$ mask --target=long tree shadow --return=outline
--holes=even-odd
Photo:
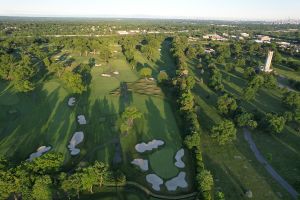
[[[172,138],[168,133],[167,135],[167,127],[165,121],[166,120],[162,117],[161,112],[154,103],[151,97],[149,97],[146,101],[146,107],[148,111],[144,116],[148,124],[148,128],[147,133],[144,133],[143,138],[144,140],[161,139],[167,140],[171,142]],[[153,137],[157,137],[158,138],[153,138]]]
[[[158,65],[158,72],[163,70],[166,71],[170,78],[175,76],[176,69],[176,65],[174,60],[172,56],[170,51],[171,47],[171,42],[167,39],[163,41],[161,45],[160,59],[156,62],[156,65]]]
[[[69,118],[70,112],[66,108],[66,100],[59,98],[59,87],[50,93],[43,91],[36,91],[35,94],[28,94],[25,96],[21,97],[22,102],[15,106],[19,110],[20,116],[14,121],[7,124],[5,132],[2,136],[6,135],[8,136],[1,139],[1,147],[4,147],[10,144],[9,153],[16,161],[25,159],[28,155],[36,150],[40,146],[49,145],[56,149],[60,146],[64,146],[63,141],[65,141],[68,134],[68,130],[71,125],[70,118]],[[28,147],[30,148],[23,148]]]
[[[120,87],[119,104],[119,111],[120,113],[124,112],[125,108],[131,104],[133,100],[133,98],[132,91],[129,90],[128,85],[126,82],[122,82],[120,83]]]
[[[89,121],[86,127],[87,137],[86,142],[84,146],[86,153],[84,156],[84,160],[87,161],[92,162],[96,160],[100,160],[109,164],[114,164],[114,161],[118,161],[117,163],[121,162],[122,160],[121,154],[122,150],[119,140],[119,131],[117,125],[118,113],[113,104],[110,104],[107,98],[103,97],[105,98],[96,100],[92,106],[90,114],[88,115]]]
[[[210,170],[214,177],[216,186],[215,185],[216,190],[220,190],[222,191],[225,189],[220,187],[223,185],[227,185],[225,186],[227,187],[225,192],[226,198],[230,199],[235,198],[243,199],[244,194],[244,190],[245,190],[243,185],[239,180],[234,177],[226,165],[221,166],[215,161],[207,155],[204,150],[203,157],[203,158],[208,169]]]

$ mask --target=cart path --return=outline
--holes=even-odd
[[[245,139],[248,143],[252,151],[255,155],[256,159],[263,165],[268,172],[273,178],[275,180],[291,195],[294,199],[297,199],[298,195],[299,195],[297,191],[275,171],[272,167],[263,156],[260,152],[256,146],[256,145],[252,138],[251,134],[248,129],[244,128],[243,130]]]

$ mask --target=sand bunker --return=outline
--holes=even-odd
[[[80,125],[85,125],[87,123],[84,115],[79,115],[77,118],[79,119],[77,120]]]
[[[42,146],[38,148],[37,151],[37,152],[31,154],[30,156],[27,160],[31,161],[35,158],[37,158],[41,156],[45,153],[51,149],[51,147]]]
[[[84,137],[84,133],[82,132],[75,132],[71,140],[70,141],[70,145],[69,143],[68,147],[71,152],[70,154],[72,155],[76,155],[80,153],[80,149],[76,148],[75,149],[76,145],[77,145],[83,141]]]
[[[160,187],[163,183],[163,181],[160,177],[155,174],[150,174],[146,176],[146,179],[148,183],[152,184],[152,186],[153,190],[158,191],[160,191]]]
[[[119,72],[118,71],[114,71],[113,74],[118,75],[119,75]]]
[[[135,147],[136,151],[139,151],[137,152],[142,153],[146,151],[150,151],[159,147],[160,145],[161,147],[164,143],[164,141],[160,140],[153,140],[147,143],[147,144],[143,142],[144,143],[137,144]]]
[[[69,106],[74,106],[75,104],[75,99],[76,98],[73,97],[69,98],[68,103]]]
[[[148,160],[138,159],[134,159],[131,163],[137,166],[143,171],[147,171],[149,168],[148,164]]]
[[[165,183],[166,188],[167,186],[168,191],[175,191],[178,187],[181,188],[186,188],[188,185],[185,179],[186,175],[186,173],[184,172],[180,172],[177,177],[175,177]]]
[[[111,75],[109,74],[104,74],[104,73],[100,75],[103,77],[111,77]]]
[[[184,168],[185,166],[185,164],[182,160],[183,155],[184,157],[184,149],[180,149],[176,154],[175,156],[176,162],[175,161],[175,166],[179,168]]]

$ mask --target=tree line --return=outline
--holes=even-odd
[[[186,48],[186,43],[183,38],[179,37],[174,37],[172,40],[172,47],[171,51],[174,58],[176,62],[177,68],[176,75],[173,80],[173,84],[175,88],[175,94],[178,100],[177,99],[180,114],[183,124],[185,132],[185,136],[184,143],[188,149],[192,152],[195,157],[196,165],[196,175],[197,189],[200,193],[200,198],[208,200],[212,199],[213,178],[209,170],[206,169],[203,161],[201,149],[201,136],[200,125],[195,111],[195,107],[194,96],[191,90],[194,86],[195,82],[194,77],[189,74],[184,51]]]
[[[107,185],[124,185],[126,181],[125,176],[119,171],[113,171],[104,163],[96,161],[89,166],[76,168],[75,171],[63,171],[63,165],[64,161],[63,156],[61,153],[50,152],[38,158],[36,158],[31,161],[24,161],[19,164],[12,163],[7,159],[1,156],[0,163],[0,195],[1,199],[7,199],[11,198],[18,199],[30,200],[34,199],[39,200],[64,199],[70,199],[75,197],[79,198],[81,193],[86,192],[93,193],[96,188],[100,189]]]

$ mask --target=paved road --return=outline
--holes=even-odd
[[[265,159],[257,148],[252,138],[251,134],[248,129],[244,128],[243,131],[244,133],[244,137],[250,146],[251,149],[255,155],[255,156],[260,163],[264,165],[265,168],[268,172],[283,188],[287,190],[294,199],[297,199],[298,193],[294,188],[279,175]]]

